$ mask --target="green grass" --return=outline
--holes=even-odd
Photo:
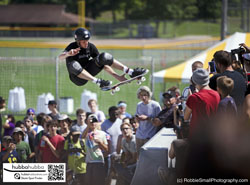
[[[37,104],[37,100],[39,95],[50,92],[55,96],[55,90],[56,92],[55,83],[55,61],[43,61],[10,60],[6,61],[0,61],[0,94],[8,101],[9,90],[15,87],[20,87],[24,88],[25,92],[27,108],[30,107],[34,107],[36,110]],[[97,94],[99,106],[100,110],[102,110],[107,114],[109,106],[117,105],[118,101],[122,100],[126,101],[128,105],[127,109],[132,115],[135,112],[136,106],[139,101],[136,95],[137,90],[139,87],[135,81],[127,85],[121,86],[121,90],[113,95],[110,94],[110,91],[106,92],[101,90],[93,83],[89,82],[84,86],[79,87],[75,85],[69,80],[68,73],[66,67],[65,62],[60,62],[59,67],[59,97],[73,97],[74,101],[74,110],[80,107],[81,103],[81,95],[84,90],[88,90]],[[159,100],[159,95],[163,90],[163,84],[155,84],[155,97],[158,102]],[[119,82],[113,78],[105,72],[101,72],[98,76],[104,79],[112,80],[114,84]],[[146,77],[147,81],[142,83],[142,85],[146,85],[150,87],[150,78],[149,73]],[[167,88],[177,83],[167,83],[166,89]],[[143,67],[150,69],[150,65],[144,63]],[[169,67],[176,64],[174,61],[167,66]],[[160,70],[162,68],[160,66],[156,66],[156,70]],[[24,111],[18,113],[24,114],[26,112]],[[134,67],[132,62],[129,66]],[[5,112],[9,114],[9,111]],[[137,55],[134,53],[135,57]]]
[[[171,22],[167,23],[167,28],[170,27],[168,33],[170,34],[169,36],[171,36],[171,34],[176,37],[180,36],[191,35],[203,35],[218,36],[220,32],[220,24],[218,23],[213,23],[198,21],[186,21],[179,23]],[[165,34],[165,36],[161,30],[160,29],[159,36],[162,37],[168,37],[168,35],[169,34]],[[163,28],[163,24],[161,24],[162,30]]]
[[[190,35],[202,35],[219,36],[220,34],[220,24],[219,22],[215,23],[199,21],[185,21],[181,22],[167,21],[165,24],[162,20],[159,25],[158,34],[158,38],[170,38],[183,36]],[[125,38],[136,37],[139,35],[138,32],[139,27],[137,26],[142,25],[137,22],[135,22],[131,21],[130,25],[130,29],[126,26],[121,28],[117,28],[113,27],[112,29],[112,33],[111,35],[110,32],[108,37],[116,38]],[[156,26],[155,22],[151,22],[150,24],[156,32]],[[97,36],[97,38],[107,38],[107,36],[101,35],[103,36]],[[236,27],[235,28],[233,24],[232,30],[238,30],[238,26]]]
[[[191,20],[175,21],[171,20],[161,21],[160,22],[158,33],[158,38],[169,38],[182,36],[189,35],[201,35],[220,36],[221,22],[219,18],[216,22],[211,21],[197,20]],[[240,27],[240,18],[238,17],[228,17],[228,34],[232,34],[235,32],[243,31]],[[113,31],[112,36],[114,38],[125,38],[130,36],[130,33],[127,27],[123,27],[125,28],[113,28],[112,31]],[[136,37],[138,34],[138,25],[142,24],[143,20],[141,21],[137,20],[137,21],[133,23],[132,19],[130,22],[130,27],[133,37]],[[101,16],[97,18],[97,21],[99,21],[107,23],[112,23],[112,17],[111,12],[104,12]],[[117,21],[123,21],[124,19],[123,15],[116,12],[117,17]],[[151,21],[150,24],[155,29],[156,25],[155,21]]]

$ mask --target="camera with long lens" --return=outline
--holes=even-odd
[[[77,148],[72,148],[71,151],[72,153],[76,153],[81,152],[81,149]]]
[[[242,65],[243,69],[244,67],[244,61],[242,56],[245,52],[246,54],[246,52],[245,48],[241,46],[242,47],[240,47],[236,49],[231,50],[231,54],[233,57],[234,55],[236,59],[236,54],[238,56],[238,60]]]
[[[182,103],[180,103],[177,105],[179,110],[182,111],[183,109]]]
[[[239,48],[231,50],[231,54],[233,55],[238,54],[236,55],[241,55],[245,53],[246,52],[245,48],[241,47],[239,47]]]

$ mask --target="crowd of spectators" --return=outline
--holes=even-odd
[[[67,165],[67,184],[72,180],[72,173],[76,178],[76,184],[106,185],[110,184],[112,177],[117,179],[117,185],[130,185],[140,153],[140,148],[162,128],[172,128],[176,131],[178,139],[173,141],[168,155],[171,159],[176,158],[176,177],[184,174],[188,176],[203,175],[213,169],[218,164],[226,166],[226,161],[216,163],[208,165],[211,169],[198,171],[205,166],[193,165],[196,155],[195,150],[201,153],[197,158],[202,164],[207,165],[203,160],[209,160],[211,156],[218,157],[216,148],[207,155],[206,151],[211,149],[204,149],[208,143],[213,146],[224,148],[223,155],[233,151],[222,145],[230,141],[221,141],[217,145],[213,139],[219,138],[223,140],[222,135],[229,138],[231,132],[233,138],[236,131],[226,132],[227,124],[230,131],[234,128],[233,121],[239,121],[237,131],[240,132],[242,127],[249,123],[250,117],[250,98],[247,94],[248,80],[232,68],[232,55],[226,51],[217,51],[213,56],[217,71],[211,78],[209,69],[204,69],[201,61],[195,61],[192,66],[193,72],[187,94],[182,92],[175,86],[168,89],[162,94],[163,106],[158,102],[152,99],[152,93],[149,87],[141,86],[135,94],[139,100],[136,106],[136,112],[132,113],[126,110],[127,105],[124,100],[120,101],[116,105],[109,107],[107,119],[102,110],[98,110],[97,101],[92,99],[88,102],[90,113],[80,108],[76,110],[76,120],[71,120],[68,115],[59,113],[56,101],[47,102],[51,114],[40,113],[35,116],[35,110],[31,108],[27,110],[27,114],[23,120],[15,121],[15,117],[9,114],[4,124],[0,118],[3,135],[1,138],[1,159],[2,163],[28,162],[55,163],[64,161]],[[249,177],[249,173],[244,173],[232,164],[230,174],[220,173],[224,176],[238,174],[236,176]],[[160,168],[158,172],[161,179],[167,183],[167,169]],[[5,108],[5,100],[0,96],[0,109]],[[233,158],[233,154],[228,156],[228,160]],[[217,172],[221,172],[223,168],[219,168]],[[244,60],[250,60],[250,58],[244,57]],[[250,129],[244,129],[244,134]],[[194,170],[192,174],[188,168]]]

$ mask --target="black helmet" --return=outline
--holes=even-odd
[[[89,40],[90,38],[90,33],[87,29],[83,28],[78,28],[77,30],[76,28],[75,35],[75,39],[76,41],[85,40]]]

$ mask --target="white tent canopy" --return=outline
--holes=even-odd
[[[225,50],[230,52],[233,48],[234,49],[238,48],[240,43],[246,43],[246,45],[250,45],[250,33],[242,33],[236,32],[236,33],[224,40],[211,47],[197,55],[186,61],[182,63],[164,70],[157,72],[153,73],[154,82],[156,83],[160,83],[173,81],[178,82],[189,83],[192,73],[191,67],[192,63],[196,61],[200,61],[204,64],[204,68],[208,68],[208,62],[212,60],[213,56],[214,53],[219,50]]]

